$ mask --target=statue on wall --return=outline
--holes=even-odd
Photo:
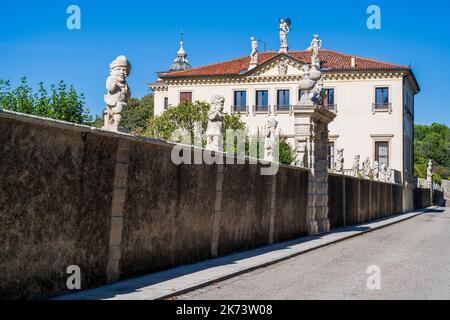
[[[344,159],[343,152],[344,154],[344,149],[340,148],[342,149],[337,149],[337,154],[335,166],[335,171],[340,172],[338,173],[343,173],[344,167]]]
[[[384,182],[386,182],[387,170],[386,165],[384,164],[382,164],[380,169],[379,176],[379,181]]]
[[[118,132],[127,132],[124,128],[120,127],[120,123],[122,118],[121,113],[126,105],[127,107],[128,100],[131,96],[131,92],[125,79],[129,76],[132,67],[125,56],[118,56],[110,65],[110,75],[107,79],[106,83],[107,93],[104,97],[104,100],[107,106],[105,112],[103,129]]]
[[[279,19],[280,39],[280,52],[287,52],[288,48],[287,38],[287,34],[290,32],[291,28],[291,21],[288,17],[287,19]]]
[[[433,163],[431,159],[429,159],[427,170],[427,179],[428,181],[432,181],[433,165]]]
[[[264,148],[265,152],[264,156],[264,160],[273,162],[274,160],[274,155],[275,149],[277,146],[277,129],[278,123],[279,122],[274,119],[269,119],[267,122],[267,132],[265,140]]]
[[[375,180],[379,180],[380,167],[378,162],[376,161],[374,162],[373,173],[373,179]]]
[[[352,175],[356,177],[357,177],[360,172],[360,157],[359,155],[355,155],[353,164],[352,169]]]
[[[297,154],[294,164],[296,167],[305,168],[307,165],[305,160],[306,154],[306,145],[305,143],[301,143],[297,146],[296,150]]]
[[[318,67],[320,66],[319,53],[320,48],[321,50],[322,45],[322,41],[319,37],[318,35],[314,35],[310,46],[307,51],[311,51],[312,55],[311,56],[311,64],[314,66]]]
[[[208,126],[206,131],[207,141],[207,149],[215,151],[222,151],[222,131],[224,115],[223,111],[224,109],[225,97],[218,95],[212,96],[210,110],[208,113]]]
[[[394,183],[395,183],[395,170],[389,167],[388,166],[387,173],[387,182]]]
[[[325,98],[324,83],[322,76],[316,83],[312,91],[311,92],[312,98],[311,98],[314,103],[315,104],[323,107]]]
[[[259,54],[257,49],[258,47],[258,41],[253,38],[255,37],[251,37],[251,43],[252,51],[250,55],[250,61],[249,70],[253,69],[254,68],[258,65],[259,59]]]
[[[366,179],[370,179],[371,177],[372,172],[370,159],[368,156],[364,162],[363,161],[362,167],[363,165],[362,173],[364,178]]]

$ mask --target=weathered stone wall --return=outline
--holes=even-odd
[[[16,120],[0,117],[0,299],[15,299],[40,298],[59,293],[66,289],[67,267],[71,265],[77,265],[82,269],[84,287],[91,287],[105,283],[108,254],[110,207],[115,164],[114,160],[117,140],[87,133],[82,131],[33,124],[20,120]]]
[[[175,165],[171,160],[172,145],[158,141],[107,132],[101,130],[0,111],[0,258],[0,299],[25,299],[42,298],[66,292],[67,266],[78,265],[81,270],[82,289],[97,286],[121,279],[191,263],[222,255],[301,237],[308,233],[307,216],[309,170],[280,166],[277,176],[262,176],[259,165]],[[360,223],[401,212],[401,186],[331,175],[329,179],[329,217],[333,228]]]
[[[329,217],[332,228],[342,227],[352,225],[363,223],[396,214],[402,213],[402,187],[398,185],[367,180],[347,176],[330,174],[329,177],[329,192],[328,196],[329,200]]]
[[[67,266],[78,265],[81,270],[83,289],[98,286],[116,280],[204,260],[216,256],[301,237],[307,234],[306,220],[308,180],[308,171],[289,167],[281,167],[277,176],[261,176],[259,165],[174,165],[170,159],[173,145],[89,128],[0,111],[0,235],[0,299],[25,299],[42,298],[67,292]]]
[[[416,188],[414,191],[414,207],[415,209],[419,209],[428,207],[432,205],[430,189]]]

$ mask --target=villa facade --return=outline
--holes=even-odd
[[[323,85],[326,94],[325,105],[338,115],[329,126],[329,144],[328,151],[329,167],[333,168],[337,150],[344,149],[345,168],[351,168],[354,156],[359,155],[363,161],[368,157],[372,163],[376,161],[401,173],[400,179],[404,186],[404,210],[412,208],[413,168],[413,151],[414,99],[421,89],[410,67],[374,60],[322,49],[319,53],[320,67],[323,74]],[[302,92],[298,87],[304,72],[303,66],[311,60],[311,51],[293,51],[267,52],[259,53],[256,64],[251,55],[232,60],[196,68],[191,68],[187,61],[185,52],[182,45],[169,72],[159,73],[157,81],[149,85],[154,92],[155,102],[155,115],[159,115],[171,106],[177,105],[184,100],[209,102],[212,96],[218,94],[224,96],[226,100],[225,113],[240,113],[250,132],[264,129],[269,118],[276,118],[281,133],[287,136],[294,148],[294,106],[298,105]]]

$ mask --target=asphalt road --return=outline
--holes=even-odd
[[[251,299],[262,300],[339,299],[450,299],[450,209],[448,208],[418,216],[410,220],[348,240],[316,250],[289,260],[233,278],[178,297],[176,299],[203,300],[215,299],[220,300],[246,300]],[[368,266],[378,266],[380,271],[379,278],[380,289],[369,289],[367,285],[368,278],[374,279],[375,274],[366,274]]]

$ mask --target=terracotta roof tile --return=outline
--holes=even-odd
[[[363,58],[324,49],[319,52],[319,57],[322,62],[322,67],[334,71],[352,70],[359,71],[394,70],[410,70],[405,66],[383,62],[371,59]],[[238,75],[247,72],[251,57],[247,56],[236,59],[204,66],[182,71],[160,74],[160,78],[189,77],[220,76]],[[291,51],[287,55],[301,62],[307,63],[310,62],[311,53],[308,51]],[[260,65],[279,55],[277,52],[264,52],[259,54],[259,63]],[[351,64],[352,57],[356,59],[356,67],[352,69]]]

